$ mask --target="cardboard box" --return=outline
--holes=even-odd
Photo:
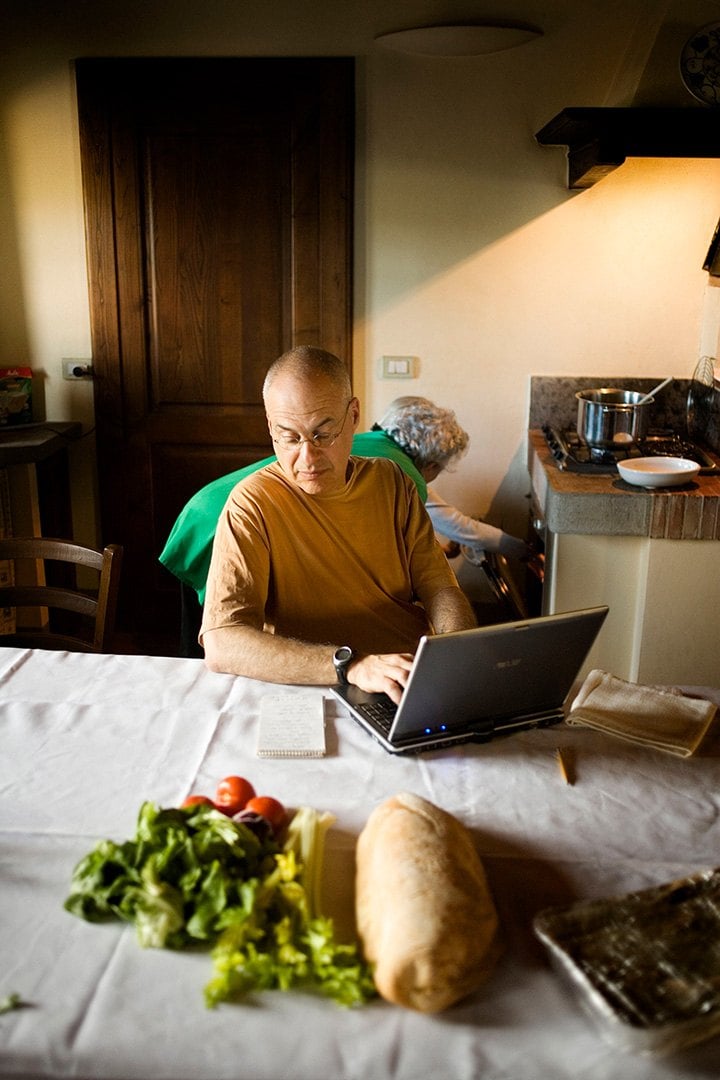
[[[16,367],[14,368],[0,368],[0,426],[12,426],[32,422],[32,370],[28,367]]]

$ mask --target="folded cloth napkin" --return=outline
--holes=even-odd
[[[587,726],[633,742],[685,757],[694,753],[708,729],[718,707],[713,702],[687,697],[677,690],[669,690],[630,683],[596,668],[589,673],[572,703],[567,719],[568,724]]]

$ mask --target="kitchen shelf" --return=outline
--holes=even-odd
[[[534,136],[539,144],[545,146],[568,146],[568,188],[573,189],[587,189],[624,163],[627,157],[720,158],[720,110],[693,106],[673,108],[647,107],[604,108],[600,107],[565,108],[550,121]]]

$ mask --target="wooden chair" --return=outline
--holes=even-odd
[[[20,626],[10,634],[0,634],[0,645],[102,653],[109,652],[114,628],[123,550],[121,546],[109,544],[102,552],[60,539],[39,537],[0,539],[0,560],[12,560],[16,567],[19,560],[35,561],[38,584],[0,584],[0,608],[36,608],[39,626],[26,629]],[[97,572],[97,590],[79,588],[77,584],[77,567],[85,567]],[[56,564],[73,564],[61,567]]]

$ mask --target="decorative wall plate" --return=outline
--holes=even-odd
[[[696,99],[710,105],[720,106],[720,21],[705,26],[696,31],[683,47],[680,59],[680,73],[685,86]]]

